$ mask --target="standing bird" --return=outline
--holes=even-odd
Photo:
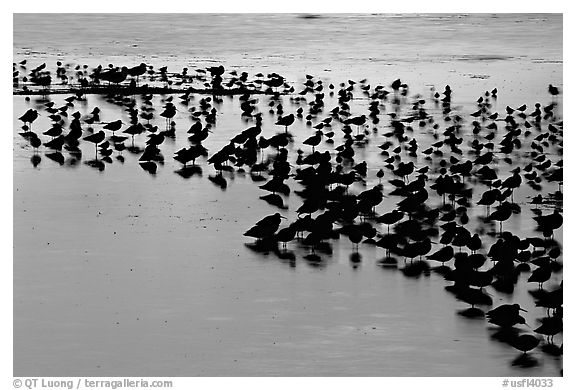
[[[315,148],[321,141],[322,135],[323,137],[323,133],[321,130],[317,130],[315,135],[308,138],[304,141],[303,140],[303,144],[312,146],[312,152],[314,152]]]
[[[275,237],[278,242],[282,242],[283,246],[283,248],[286,248],[286,244],[294,239],[296,234],[296,225],[293,223],[287,227],[280,230],[278,232],[275,236]]]
[[[101,130],[97,133],[95,133],[83,138],[85,140],[91,142],[95,144],[96,152],[97,154],[98,148],[98,144],[105,140],[105,135],[104,131]]]
[[[479,205],[485,205],[487,208],[487,212],[488,214],[489,207],[496,202],[496,201],[501,194],[499,190],[497,189],[490,189],[492,190],[488,190],[481,195],[481,199],[476,203]]]
[[[512,171],[513,175],[507,178],[502,182],[501,187],[510,189],[512,190],[511,199],[513,203],[513,193],[514,189],[519,187],[520,186],[522,182],[522,178],[520,174],[519,175],[520,169],[518,166],[517,168]]]
[[[26,113],[22,115],[19,119],[20,120],[26,125],[27,122],[31,130],[32,121],[33,123],[38,117],[38,113],[35,109],[30,109],[26,111]]]
[[[381,181],[384,176],[384,171],[383,169],[379,169],[376,175],[379,180],[379,183],[381,183]]]
[[[110,122],[106,124],[103,128],[107,130],[111,130],[114,136],[115,131],[118,131],[121,127],[123,123],[121,120],[115,120],[117,121]]]
[[[452,246],[448,245],[440,249],[434,253],[426,257],[430,260],[438,261],[444,265],[444,263],[450,260],[454,257],[454,250]]]
[[[57,137],[61,135],[63,130],[61,125],[58,123],[54,123],[51,128],[44,132],[42,133],[45,135],[52,137],[52,138]]]
[[[133,77],[135,76],[136,78],[136,85],[138,85],[139,77],[140,76],[144,74],[147,70],[147,66],[144,62],[139,65],[134,67],[127,70],[127,74]]]
[[[398,222],[404,217],[404,213],[398,210],[394,210],[390,212],[382,215],[378,217],[376,221],[379,223],[383,223],[387,225],[388,227],[388,234],[389,232],[389,226]]]
[[[521,310],[522,311],[526,312],[526,310],[522,309],[519,304],[504,304],[500,306],[487,312],[486,315],[490,323],[501,327],[506,328],[512,327],[517,324],[525,324],[526,322],[524,318],[519,314]]]
[[[488,219],[490,220],[494,220],[499,221],[500,225],[500,235],[502,232],[502,223],[507,220],[509,219],[512,214],[512,206],[509,202],[505,202],[498,206],[496,210],[497,211],[495,211],[489,215]]]
[[[515,348],[523,352],[524,355],[529,351],[537,347],[540,343],[540,339],[531,334],[523,334],[512,340],[510,344]]]
[[[293,114],[289,114],[289,115],[282,117],[280,117],[278,121],[275,123],[276,125],[285,126],[285,131],[287,134],[288,130],[288,127],[294,123],[295,118]]]
[[[482,247],[482,242],[478,234],[476,233],[470,238],[466,244],[466,245],[471,252],[474,253]]]
[[[158,114],[166,119],[166,128],[167,130],[170,126],[170,120],[175,116],[177,111],[175,106],[171,103],[169,102],[164,106],[164,110],[162,113]]]
[[[548,92],[553,96],[557,96],[559,93],[559,89],[551,84],[549,84],[548,88]]]
[[[542,289],[543,283],[544,283],[550,279],[552,272],[551,266],[549,262],[535,269],[532,273],[528,279],[528,282],[534,282],[538,283],[540,291]]]
[[[264,218],[258,222],[254,226],[244,233],[244,236],[253,237],[259,240],[265,238],[273,236],[278,229],[281,222],[281,218],[285,218],[279,212]]]
[[[538,328],[534,329],[535,332],[546,336],[549,344],[553,344],[553,339],[555,335],[563,331],[563,323],[562,318],[555,316],[551,317],[545,317],[540,320],[541,324]]]
[[[362,116],[353,117],[345,120],[344,123],[344,124],[349,125],[351,124],[356,125],[358,130],[359,130],[360,126],[364,125],[366,121],[366,115],[360,115]]]
[[[549,233],[553,234],[553,231],[561,227],[563,223],[563,219],[562,215],[559,210],[555,210],[552,214],[539,216],[532,218],[537,222],[538,226],[538,230]]]
[[[35,134],[30,138],[30,143],[31,145],[34,149],[34,153],[37,153],[39,145],[40,147],[42,143],[38,136],[34,133],[31,134]]]

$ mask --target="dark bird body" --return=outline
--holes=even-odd
[[[253,237],[258,239],[262,239],[268,237],[272,237],[278,229],[281,222],[281,218],[283,218],[280,213],[275,213],[275,214],[268,216],[257,222],[254,226],[244,233],[244,236]]]

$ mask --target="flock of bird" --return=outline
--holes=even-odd
[[[494,328],[493,337],[523,352],[516,363],[527,367],[538,363],[527,353],[541,344],[542,351],[559,357],[563,349],[554,343],[554,337],[562,332],[562,283],[553,285],[552,277],[562,272],[561,248],[554,236],[562,226],[563,122],[557,112],[559,89],[549,84],[551,103],[494,111],[498,90],[485,91],[477,100],[474,112],[465,115],[452,105],[453,90],[447,85],[442,92],[432,89],[428,100],[420,95],[410,96],[408,85],[397,79],[388,86],[372,86],[365,80],[328,84],[308,74],[298,91],[279,74],[258,74],[251,80],[246,72],[226,72],[223,66],[173,73],[144,64],[131,68],[108,66],[89,70],[87,66],[71,68],[59,62],[56,78],[73,93],[60,108],[48,99],[40,112],[31,108],[18,118],[22,123],[21,136],[28,140],[34,151],[33,165],[40,164],[39,148],[44,147],[46,157],[63,164],[62,150],[81,158],[80,142],[94,143],[94,158],[86,163],[103,170],[116,150],[116,159],[123,161],[124,149],[136,154],[142,168],[154,175],[164,159],[160,149],[165,139],[177,137],[175,117],[182,110],[174,104],[184,105],[193,123],[187,131],[188,146],[177,151],[172,158],[183,166],[176,172],[186,178],[202,171],[197,161],[213,166],[215,174],[208,178],[223,189],[227,187],[226,172],[247,172],[264,193],[260,198],[278,211],[258,221],[243,234],[255,240],[248,248],[295,262],[294,248],[304,248],[306,262],[319,265],[332,253],[331,244],[343,236],[351,242],[353,253],[350,259],[355,266],[362,261],[359,245],[375,246],[385,250],[379,266],[400,268],[407,278],[438,271],[449,284],[446,290],[471,307],[458,313],[468,318],[486,318]],[[235,88],[243,119],[252,125],[236,134],[220,150],[208,150],[204,143],[218,128],[218,108],[223,95]],[[512,295],[522,273],[529,273],[528,282],[537,287],[531,291],[536,306],[547,309],[536,328],[530,328],[521,312],[525,310],[515,303],[502,305],[485,312],[494,303],[487,287],[503,294]],[[100,109],[96,106],[89,115],[72,112],[76,101],[86,101],[86,90],[98,85],[111,103],[124,108],[127,118],[104,123],[100,119]],[[52,77],[44,64],[26,73],[26,61],[14,65],[14,87],[27,91],[50,88]],[[532,212],[535,229],[530,237],[521,237],[506,229],[507,222],[516,214]],[[162,111],[158,114],[154,105],[154,94],[146,91],[152,83],[181,88],[183,92],[163,99]],[[265,96],[277,131],[267,138],[261,99],[256,96]],[[41,114],[52,120],[50,128],[38,134],[32,126]],[[194,104],[193,82],[200,82],[211,93]],[[377,155],[363,161],[361,151],[377,142]],[[353,108],[357,101],[367,102],[367,112],[355,116]],[[301,201],[293,213],[286,202],[294,193]],[[290,130],[297,121],[307,127],[305,135]],[[525,201],[526,187],[537,194]],[[144,148],[135,142],[135,138],[146,137]],[[395,208],[382,210],[394,200]],[[290,105],[286,108],[284,97],[288,95]],[[160,116],[165,123],[155,124]]]

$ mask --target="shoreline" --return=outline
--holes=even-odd
[[[266,91],[244,88],[226,89],[218,90],[210,89],[182,88],[156,87],[143,86],[134,88],[126,87],[106,87],[78,88],[37,90],[23,90],[13,91],[13,96],[35,96],[39,95],[44,96],[48,95],[73,94],[98,94],[102,95],[111,93],[124,95],[145,94],[151,94],[155,95],[164,94],[189,93],[223,96],[234,95],[251,94],[273,95],[286,93],[280,92]]]

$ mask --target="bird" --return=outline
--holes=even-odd
[[[34,136],[30,138],[30,143],[33,148],[34,148],[36,152],[38,148],[42,143],[41,140],[37,137],[39,136]]]
[[[397,169],[393,170],[393,173],[397,176],[403,177],[404,179],[408,176],[413,172],[415,168],[414,163],[413,161],[407,162],[409,163],[400,162]]]
[[[202,130],[202,122],[198,121],[195,121],[191,126],[187,132],[189,134],[195,134]]]
[[[383,169],[379,169],[376,174],[377,178],[378,178],[380,183],[381,183],[381,180],[384,176],[384,171]]]
[[[224,66],[222,65],[217,66],[219,67],[211,67],[207,68],[212,77],[218,76],[222,76],[224,74],[225,70]]]
[[[324,133],[320,130],[316,130],[318,131],[312,136],[303,141],[303,144],[312,146],[312,150],[314,153],[315,146],[319,146],[318,145],[321,141],[323,134]]]
[[[522,182],[522,178],[520,174],[519,175],[520,170],[519,166],[512,171],[513,175],[507,178],[502,182],[501,187],[503,188],[507,188],[512,190],[512,203],[513,201],[513,193],[514,189],[519,187],[520,186]]]
[[[388,233],[389,231],[389,226],[398,222],[404,217],[404,213],[398,210],[394,210],[390,212],[382,215],[375,220],[379,223],[383,223],[387,225],[388,225]]]
[[[179,150],[175,153],[174,159],[182,164],[186,167],[187,163],[191,161],[194,163],[196,158],[200,156],[202,152],[199,147],[193,145],[188,148],[183,148]]]
[[[488,219],[491,220],[499,221],[500,225],[500,235],[502,232],[502,223],[507,220],[509,219],[512,214],[512,206],[509,202],[505,202],[503,203],[497,207],[496,211],[495,211],[489,215]]]
[[[31,130],[31,124],[37,119],[39,115],[37,111],[37,110],[32,109],[28,109],[20,118],[19,116],[19,120],[23,122],[24,124],[28,124]]]
[[[104,131],[100,130],[99,132],[95,133],[83,138],[85,140],[94,143],[96,148],[96,152],[97,152],[98,144],[105,140],[105,135]]]
[[[123,67],[121,68],[114,68],[101,72],[99,76],[100,79],[113,83],[117,85],[125,80],[128,73],[128,67]]]
[[[486,153],[480,156],[473,161],[473,164],[476,165],[486,165],[492,162],[494,155],[492,152],[486,152]]]
[[[526,312],[526,310],[522,309],[519,304],[504,304],[500,306],[487,312],[486,315],[490,323],[499,326],[503,328],[507,328],[512,327],[517,324],[526,324],[525,318],[520,315],[520,311]]]
[[[533,219],[537,222],[539,230],[545,232],[552,232],[562,226],[563,222],[563,218],[559,210],[556,210],[551,214],[534,217]]]
[[[454,249],[452,246],[448,245],[444,247],[443,247],[437,251],[426,257],[430,260],[438,261],[438,262],[442,263],[442,265],[452,259],[454,255]]]
[[[244,236],[253,237],[259,240],[268,237],[272,237],[278,229],[282,218],[286,219],[279,213],[275,213],[275,214],[268,216],[257,222],[254,226],[244,233]]]
[[[466,245],[470,251],[474,253],[482,247],[482,241],[477,233],[476,233],[467,241]]]
[[[492,189],[490,190],[485,191],[487,192],[482,193],[481,198],[477,203],[479,205],[484,205],[488,207],[495,203],[498,198],[499,194],[500,196],[500,191],[497,189]]]
[[[543,203],[543,198],[541,194],[537,194],[537,195],[531,198],[530,204],[539,205]]]
[[[269,78],[268,80],[264,80],[261,82],[271,88],[276,88],[282,86],[284,83],[284,79],[281,77],[277,75],[272,76],[274,77],[269,77],[273,75],[269,75],[268,74]]]
[[[358,128],[366,123],[366,115],[361,115],[359,116],[349,118],[344,121],[344,124],[348,125],[353,124],[351,125],[356,125]]]
[[[548,342],[552,343],[555,335],[563,331],[563,322],[561,317],[555,316],[550,317],[545,317],[540,319],[541,325],[534,330],[536,333],[547,336]]]
[[[127,74],[133,77],[135,76],[136,78],[136,85],[138,85],[138,81],[139,77],[146,73],[147,69],[147,65],[144,63],[140,63],[139,65],[128,69]]]
[[[563,281],[559,287],[550,291],[544,290],[540,290],[538,296],[536,300],[536,307],[542,307],[546,308],[549,313],[550,309],[556,310],[562,306],[563,302]]]
[[[166,125],[168,128],[170,120],[176,115],[177,110],[173,104],[169,102],[164,106],[164,110],[162,113],[158,114],[166,119]]]
[[[123,133],[128,134],[132,136],[132,142],[134,142],[134,136],[137,135],[141,134],[146,130],[142,124],[138,122],[138,123],[132,125],[127,128],[123,131]]]
[[[52,138],[57,137],[61,135],[63,130],[61,125],[57,123],[54,123],[51,128],[44,132],[42,133],[45,135],[52,137]]]
[[[296,230],[297,226],[293,223],[288,226],[288,227],[281,229],[276,233],[275,238],[278,242],[282,242],[284,248],[286,248],[286,244],[294,239],[296,234]]]
[[[548,92],[553,96],[557,96],[559,93],[559,88],[550,84],[549,84],[548,88]]]
[[[275,123],[276,125],[285,126],[285,132],[288,132],[288,127],[294,123],[295,118],[293,114],[289,114],[289,115],[282,117],[279,118]]]
[[[548,264],[544,264],[534,270],[528,279],[528,282],[535,282],[539,284],[539,288],[542,289],[543,283],[544,283],[550,279],[552,273],[552,269],[549,263]]]
[[[358,246],[363,237],[363,230],[361,226],[356,224],[351,224],[344,227],[343,226],[342,232],[345,236],[346,235],[353,244],[353,249],[354,247],[355,252],[358,252]]]
[[[513,339],[512,339],[510,344],[515,348],[523,352],[524,355],[529,351],[537,347],[540,343],[540,339],[531,334],[523,334]]]
[[[110,130],[111,130],[113,134],[121,128],[123,123],[122,120],[115,120],[117,121],[110,122],[103,126],[103,129]]]
[[[66,140],[64,136],[63,135],[59,135],[48,142],[44,143],[44,147],[45,146],[52,149],[61,150]]]

